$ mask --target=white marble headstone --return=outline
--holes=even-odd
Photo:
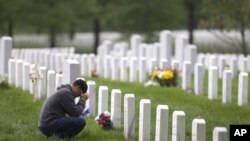
[[[132,140],[134,139],[135,129],[135,98],[134,94],[125,94],[124,99],[124,135],[126,140]]]
[[[111,94],[111,120],[113,124],[113,127],[116,129],[120,128],[121,120],[121,90],[117,89],[112,89]]]

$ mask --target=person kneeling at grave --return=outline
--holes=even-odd
[[[85,127],[86,123],[85,119],[80,117],[85,107],[86,100],[88,99],[88,94],[86,93],[88,88],[88,87],[85,80],[83,79],[78,79],[74,81],[72,85],[68,84],[58,87],[56,92],[49,97],[47,99],[43,105],[40,111],[39,116],[38,127],[43,134],[47,137],[53,136],[57,136],[60,138],[71,137],[75,136]],[[81,97],[78,103],[76,104],[74,99],[77,97]]]

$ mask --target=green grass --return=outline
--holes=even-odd
[[[191,130],[192,120],[197,117],[205,119],[206,123],[206,140],[208,141],[212,140],[212,132],[214,127],[222,126],[227,128],[229,133],[229,128],[230,124],[250,124],[250,107],[249,105],[242,107],[237,106],[237,78],[233,82],[233,103],[225,105],[221,103],[221,81],[219,81],[218,93],[219,95],[217,100],[212,101],[207,99],[207,83],[204,83],[204,96],[196,96],[193,94],[188,94],[179,88],[153,87],[144,87],[143,84],[126,82],[112,81],[100,78],[85,78],[88,80],[92,80],[96,81],[97,87],[101,85],[105,85],[109,87],[109,92],[113,89],[121,89],[123,96],[127,93],[135,93],[136,118],[135,141],[138,140],[139,124],[138,120],[139,118],[139,103],[141,99],[151,99],[151,140],[154,140],[155,128],[156,108],[158,104],[165,104],[169,106],[169,132],[168,130],[169,140],[171,140],[172,115],[173,111],[178,110],[184,111],[186,115],[186,140],[191,140]],[[41,134],[37,127],[38,118],[38,114],[43,101],[44,100],[37,101],[33,101],[33,97],[29,94],[17,88],[12,88],[12,89],[0,91],[0,110],[1,114],[0,119],[0,140],[12,141],[15,140],[22,140],[26,141],[33,140],[60,140],[55,137],[47,139]],[[117,141],[124,140],[123,131],[123,118],[121,119],[122,123],[122,128],[118,130],[103,130],[98,127],[93,118],[86,118],[87,124],[84,130],[76,137],[72,139],[67,139],[78,141],[78,140],[99,141]],[[97,88],[95,92],[99,92]],[[109,101],[110,103],[110,96]],[[122,104],[123,106],[123,99]]]

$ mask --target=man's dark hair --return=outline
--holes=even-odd
[[[80,86],[81,89],[83,93],[87,93],[86,92],[88,88],[86,81],[85,81],[82,79],[79,79],[75,80],[76,81],[72,84],[75,86]]]

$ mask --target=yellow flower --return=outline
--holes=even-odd
[[[157,77],[158,72],[156,70],[151,73],[151,77],[155,78],[156,77]]]
[[[173,71],[169,70],[161,72],[160,77],[160,79],[163,79],[168,80],[174,77],[174,75]]]

